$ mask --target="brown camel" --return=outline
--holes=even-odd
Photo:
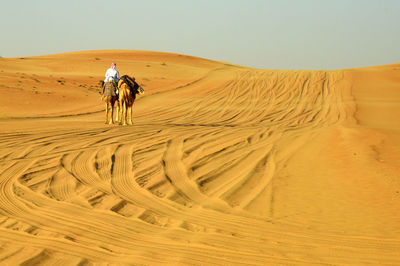
[[[102,89],[103,87],[102,95],[102,99],[105,103],[106,116],[105,120],[105,124],[113,124],[115,123],[114,116],[114,106],[118,98],[116,94],[116,86],[115,82],[102,82]],[[109,121],[109,111],[111,109],[111,118]],[[118,122],[118,109],[117,111],[117,116],[116,118]]]
[[[129,124],[131,125],[133,124],[132,119],[132,110],[133,104],[136,98],[136,94],[144,94],[144,89],[135,82],[135,78],[131,77],[127,75],[123,75],[120,79],[118,86],[119,90],[119,102],[120,120],[121,118],[120,124],[125,125]]]

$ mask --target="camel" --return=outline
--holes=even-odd
[[[113,124],[115,123],[114,116],[114,106],[118,98],[116,94],[116,86],[115,82],[106,82],[102,81],[101,83],[102,89],[103,87],[102,99],[105,103],[106,116],[105,120],[105,124]],[[111,109],[111,118],[109,121],[109,111]],[[117,115],[116,119],[118,122],[118,116],[119,110],[117,110]]]
[[[120,79],[118,86],[119,90],[119,102],[120,120],[120,124],[125,125],[130,124],[128,125],[133,125],[132,118],[132,110],[133,104],[136,98],[136,94],[144,94],[143,88],[136,83],[134,78],[127,75],[123,75]]]

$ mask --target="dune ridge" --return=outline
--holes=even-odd
[[[30,102],[13,105],[3,98],[0,140],[0,264],[49,264],[88,265],[101,263],[132,264],[236,265],[295,264],[400,264],[399,196],[400,128],[394,114],[400,109],[399,71],[397,65],[363,69],[327,71],[305,71],[260,70],[197,58],[164,53],[117,50],[83,52],[22,59],[0,59],[1,74],[0,86],[20,91]],[[103,125],[102,105],[97,94],[96,82],[102,78],[105,63],[116,58],[121,72],[134,73],[138,81],[145,84],[146,96],[139,98],[134,107],[134,125],[127,127]],[[53,105],[43,106],[43,99],[27,90],[35,82],[38,94],[49,91],[47,102],[54,101]],[[18,74],[40,80],[17,83]],[[25,118],[39,115],[41,119]]]

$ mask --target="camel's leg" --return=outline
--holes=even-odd
[[[121,100],[119,103],[119,124],[122,125],[123,117],[123,103]]]
[[[120,105],[120,124],[124,123],[123,122],[123,102],[121,102]]]
[[[108,103],[106,103],[105,106],[105,124],[109,123],[108,122]]]
[[[133,110],[134,104],[132,104],[131,109],[131,122],[133,125]]]
[[[127,125],[128,117],[128,108],[127,103],[124,103],[124,125]]]
[[[119,119],[119,111],[120,107],[119,109],[119,103],[117,103],[116,106],[116,116],[115,120],[116,122],[120,122]]]
[[[123,105],[123,125],[127,125],[127,107],[128,109],[126,102],[124,102]]]
[[[114,104],[111,104],[111,118],[110,125],[111,123],[114,124]]]
[[[131,126],[133,124],[132,117],[132,110],[133,106],[132,104],[129,108],[129,116],[128,114],[129,120],[128,122]]]

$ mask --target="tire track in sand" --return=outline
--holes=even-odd
[[[133,127],[98,128],[84,124],[82,129],[45,128],[22,134],[0,134],[0,263],[62,263],[77,265],[103,262],[121,264],[167,264],[212,265],[250,264],[254,265],[277,264],[400,264],[398,253],[400,243],[399,239],[389,239],[310,229],[281,217],[275,217],[276,193],[286,184],[281,174],[289,159],[300,147],[314,138],[320,130],[335,126],[352,116],[353,107],[343,100],[347,84],[342,83],[343,73],[339,71],[267,71],[227,67],[210,73],[199,81],[173,91],[156,95],[163,104],[154,105],[138,102],[138,113]]]

